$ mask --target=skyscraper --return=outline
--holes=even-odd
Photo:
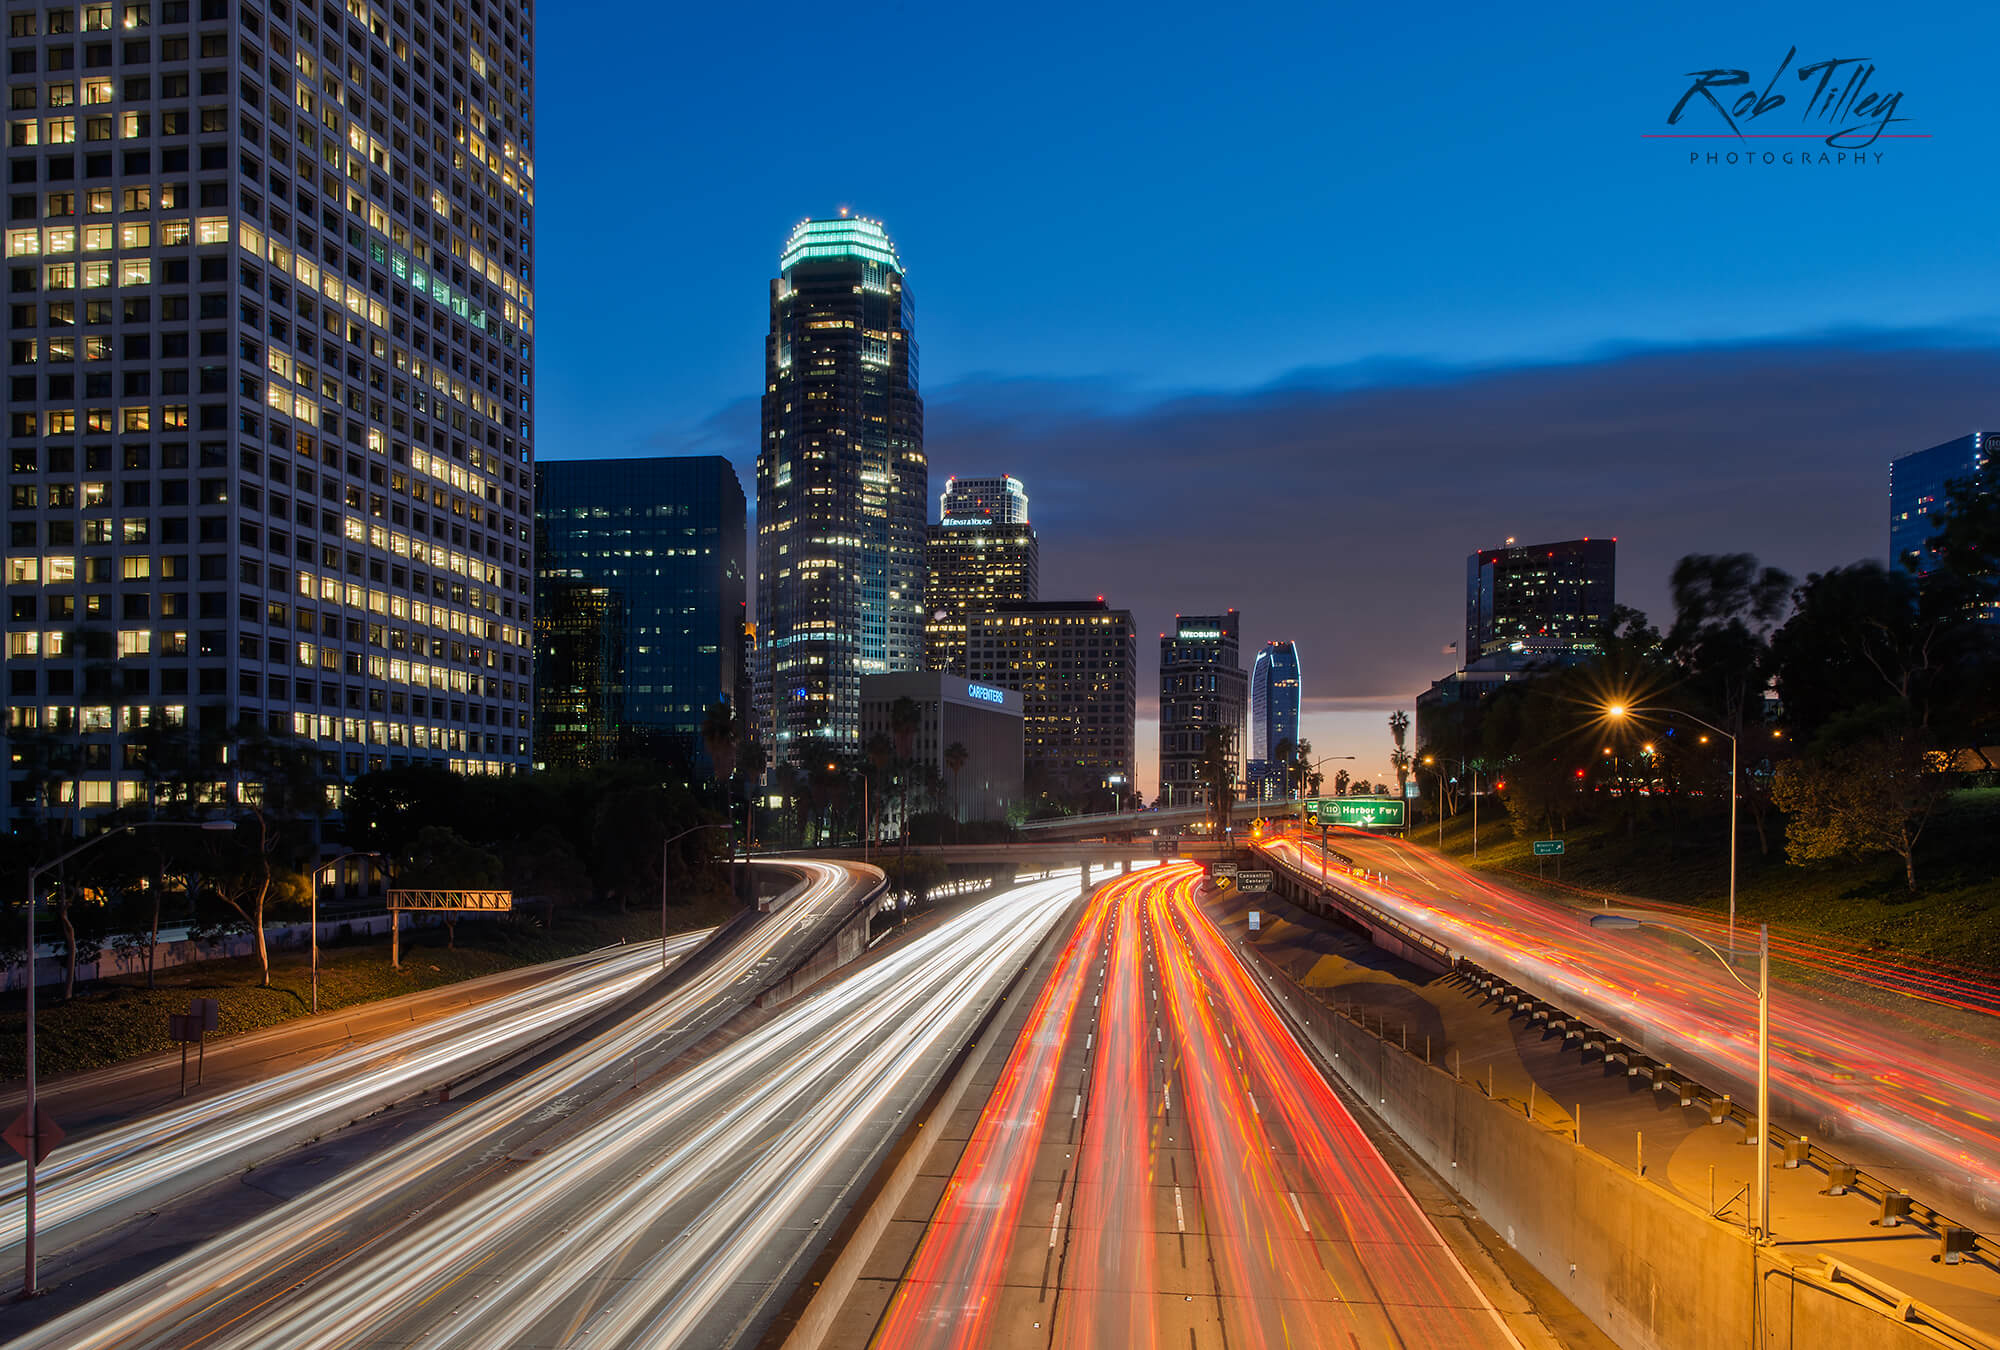
[[[788,238],[771,290],[761,445],[757,462],[758,624],[768,658],[758,704],[770,719],[767,738],[774,762],[797,762],[859,751],[860,676],[921,667],[925,505],[928,487],[912,301],[898,254],[879,222],[842,217],[802,222]]]
[[[1029,523],[1028,500],[1024,485],[1010,475],[987,478],[968,478],[950,477],[940,495],[940,523],[948,525],[986,524],[997,525],[1024,525]]]
[[[1021,483],[1009,476],[987,479],[949,479],[940,499],[941,522],[928,528],[926,538],[924,665],[927,670],[964,674],[967,615],[1038,599],[1039,543],[1027,516],[1027,496]]]
[[[415,759],[485,773],[529,762],[534,189],[532,15],[518,0],[467,8],[425,3],[335,11],[219,0],[155,0],[155,4],[10,5],[10,536],[7,555],[8,729],[75,740],[83,806],[137,799],[144,784],[119,742],[147,726],[178,723],[220,731],[246,720],[311,740],[343,775]]]
[[[546,461],[536,473],[538,599],[551,612],[538,647],[542,673],[588,672],[587,652],[553,650],[558,639],[595,642],[595,632],[579,622],[578,604],[559,600],[578,583],[616,595],[622,695],[618,738],[632,753],[706,763],[700,730],[708,709],[719,701],[741,707],[746,694],[746,502],[734,468],[724,457],[650,458]],[[545,681],[542,720],[561,717],[577,697],[569,679]]]
[[[1461,658],[1469,664],[1483,657],[1509,652],[1526,656],[1564,659],[1598,651],[1615,602],[1615,540],[1587,538],[1518,547],[1511,539],[1502,548],[1477,551],[1467,558],[1466,636]]]
[[[1301,671],[1295,643],[1288,642],[1269,642],[1254,660],[1250,684],[1250,761],[1245,775],[1253,796],[1260,800],[1281,794],[1280,772],[1272,761],[1281,746],[1297,747],[1302,699]]]
[[[544,572],[537,575],[535,622],[535,707],[533,754],[538,767],[583,768],[607,762],[617,755],[624,716],[626,625],[623,597],[619,590]]]
[[[1077,800],[1108,790],[1124,797],[1133,787],[1136,707],[1136,637],[1130,611],[1109,609],[1101,597],[1090,601],[1020,603],[970,616],[966,652],[972,682],[1021,692],[1024,702],[1024,768],[1029,795],[1047,792]]]
[[[1157,806],[1197,805],[1208,800],[1199,769],[1211,734],[1219,730],[1228,734],[1232,785],[1243,783],[1244,733],[1248,677],[1239,664],[1239,613],[1233,609],[1222,615],[1177,616],[1175,632],[1160,635],[1160,785]]]

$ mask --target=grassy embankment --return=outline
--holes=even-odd
[[[306,951],[272,951],[271,987],[261,987],[255,957],[197,963],[158,971],[155,989],[147,990],[143,975],[109,979],[80,986],[73,1001],[62,1002],[60,986],[41,986],[38,997],[38,1069],[45,1076],[82,1071],[173,1048],[167,1037],[168,1014],[186,1011],[191,997],[217,998],[221,1037],[277,1025],[309,1014],[310,970]],[[453,949],[442,926],[404,934],[401,970],[390,968],[388,938],[320,947],[320,999],[322,1011],[337,1010],[586,952],[621,941],[658,940],[660,918],[656,913],[588,908],[562,911],[553,930],[544,930],[522,918],[461,920]],[[0,1082],[20,1079],[24,1072],[24,1006],[20,993],[0,999]],[[727,896],[706,896],[672,908],[669,925],[678,932],[722,923],[735,909]]]
[[[1906,892],[1900,859],[1888,856],[1802,868],[1785,863],[1781,819],[1772,813],[1768,854],[1762,851],[1747,812],[1739,827],[1738,913],[1739,919],[1813,929],[1877,952],[2000,971],[2000,789],[1977,789],[1956,793],[1937,810],[1920,841],[1916,855],[1917,895]],[[1725,911],[1727,892],[1727,821],[1722,818],[1677,819],[1640,808],[1629,826],[1615,804],[1598,819],[1565,833],[1559,882],[1583,890]],[[1555,895],[1555,885],[1537,886],[1538,864],[1530,845],[1537,834],[1516,834],[1506,814],[1482,805],[1477,862],[1471,858],[1471,817],[1462,812],[1445,823],[1444,851],[1462,864],[1501,870],[1507,883]],[[1437,837],[1435,819],[1412,830],[1412,841],[1434,847]],[[1552,858],[1539,869],[1550,883],[1559,877]]]

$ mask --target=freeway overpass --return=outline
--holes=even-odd
[[[1208,821],[1209,812],[1206,806],[1188,806],[1083,815],[1028,822],[1016,828],[1023,837],[1031,840],[1076,838],[1133,834],[1149,834],[1155,830],[1174,831]],[[1259,818],[1300,815],[1304,805],[1302,798],[1281,801],[1239,802],[1232,809],[1232,821],[1245,824]]]

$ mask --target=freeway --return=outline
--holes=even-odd
[[[920,1100],[1009,975],[1073,901],[1074,875],[1019,888],[937,921],[776,1012],[745,1011],[719,1025],[704,1010],[718,993],[771,964],[772,942],[747,942],[670,998],[518,1082],[464,1106],[368,1167],[341,1176],[40,1329],[21,1346],[311,1347],[345,1345],[727,1345],[754,1338],[897,1129],[899,1117]],[[824,876],[796,905],[852,907],[858,869],[802,862]]]
[[[1390,1346],[1518,1347],[1521,1343],[1293,1038],[1194,897],[1201,869],[1181,863],[1125,877],[1098,889],[1043,988],[873,1338],[881,1350],[999,1345]]]
[[[278,1073],[255,1074],[272,1062],[271,1053],[255,1054],[236,1086],[67,1141],[38,1171],[38,1230],[46,1251],[137,1210],[157,1207],[217,1176],[253,1166],[301,1141],[365,1115],[408,1095],[509,1055],[560,1029],[581,1023],[657,975],[663,954],[658,943],[601,952],[540,981],[513,987],[495,1004],[482,1002],[384,1036],[349,1044],[322,1058]],[[74,1088],[60,1083],[44,1094],[45,1107],[65,1117],[64,1103],[81,1113],[107,1098],[148,1095],[143,1088],[127,1094],[125,1080],[161,1078],[158,1065],[144,1064],[85,1076]],[[18,1161],[0,1168],[0,1253],[19,1249],[23,1235],[23,1165]],[[311,1045],[327,1033],[307,1023],[288,1027],[256,1051],[279,1053],[294,1040]],[[669,958],[679,958],[700,945],[713,930],[675,935],[666,946]]]
[[[1774,939],[1772,1062],[1774,1114],[1872,1170],[1894,1169],[1900,1184],[1972,1207],[1989,1228],[2000,1211],[2000,1073],[1991,1057],[2000,1029],[1986,1010],[1993,988],[1954,971],[1895,965],[1787,933]],[[1617,1034],[1654,1056],[1687,1066],[1721,1088],[1744,1094],[1756,1079],[1755,1001],[1693,946],[1653,929],[1605,934],[1586,925],[1590,907],[1541,899],[1463,868],[1421,846],[1356,830],[1333,834],[1332,849],[1372,875],[1344,875],[1336,858],[1331,873],[1343,887],[1448,944],[1453,950]],[[1265,844],[1268,855],[1310,881],[1323,864],[1316,838],[1284,837]],[[1682,908],[1667,916],[1726,952],[1730,938],[1724,920]],[[1740,924],[1736,938],[1745,977],[1755,986],[1754,931]]]

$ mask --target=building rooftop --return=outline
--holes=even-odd
[[[807,219],[794,228],[781,255],[780,271],[788,271],[800,262],[841,258],[857,258],[886,266],[902,274],[904,270],[894,246],[880,223],[863,218],[843,216],[831,219]]]

